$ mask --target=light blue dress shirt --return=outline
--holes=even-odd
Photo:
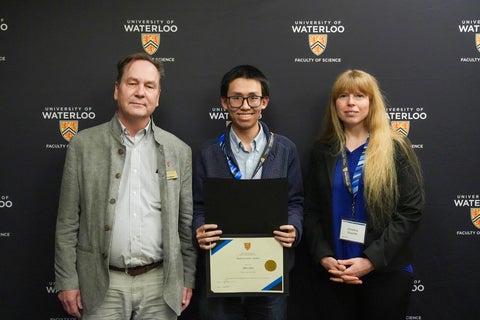
[[[264,131],[260,128],[259,132],[256,136],[251,143],[251,152],[247,151],[247,150],[241,141],[235,133],[233,129],[230,132],[230,140],[231,148],[237,162],[239,170],[242,174],[242,179],[261,179],[262,169],[261,166],[253,178],[252,176],[257,165],[260,159],[267,144],[267,139]]]

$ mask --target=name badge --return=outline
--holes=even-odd
[[[366,223],[361,222],[357,221],[342,219],[341,224],[340,235],[340,239],[343,240],[364,244],[366,229]]]
[[[166,172],[167,178],[167,180],[174,180],[178,178],[177,172],[175,171],[168,171]]]

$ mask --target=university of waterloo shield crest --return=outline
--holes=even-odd
[[[479,52],[480,52],[480,33],[478,33],[475,35],[476,43],[476,47]]]
[[[70,141],[73,136],[78,132],[78,121],[77,121],[60,120],[59,123],[60,131],[63,137],[66,141]]]
[[[479,229],[480,229],[480,208],[470,208],[470,210],[471,220],[475,227]]]
[[[325,51],[327,44],[327,39],[328,35],[326,34],[309,34],[309,45],[311,50],[315,55],[319,56]]]
[[[150,55],[152,55],[158,50],[160,42],[160,34],[158,33],[142,33],[141,36],[142,45],[146,53]]]
[[[410,121],[392,121],[391,124],[393,129],[398,132],[406,136],[408,136],[410,125]]]
[[[249,242],[245,242],[244,244],[244,248],[248,251],[251,247],[251,243]]]

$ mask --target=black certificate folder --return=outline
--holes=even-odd
[[[288,182],[286,178],[249,180],[244,180],[213,178],[204,178],[204,194],[206,223],[212,223],[217,224],[224,234],[234,234],[239,235],[243,234],[254,235],[252,234],[273,236],[272,234],[279,226],[287,224],[288,218]]]

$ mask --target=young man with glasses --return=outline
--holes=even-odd
[[[288,183],[288,224],[279,226],[277,230],[272,230],[274,237],[283,247],[291,249],[299,243],[302,233],[303,205],[303,185],[299,157],[294,143],[284,136],[272,133],[264,122],[260,122],[262,112],[269,104],[269,86],[267,78],[257,68],[247,65],[241,65],[234,68],[225,74],[221,83],[221,105],[229,114],[231,122],[220,136],[207,141],[200,149],[195,159],[193,183],[194,197],[194,220],[192,226],[197,245],[205,253],[214,248],[222,233],[217,224],[205,224],[203,178],[262,179],[287,178]],[[199,261],[198,291],[200,315],[203,320],[222,319],[243,319],[282,320],[287,318],[286,309],[286,299],[285,295],[218,297],[206,297],[206,273],[204,269],[205,261]],[[290,254],[289,268],[293,267],[293,254]]]

